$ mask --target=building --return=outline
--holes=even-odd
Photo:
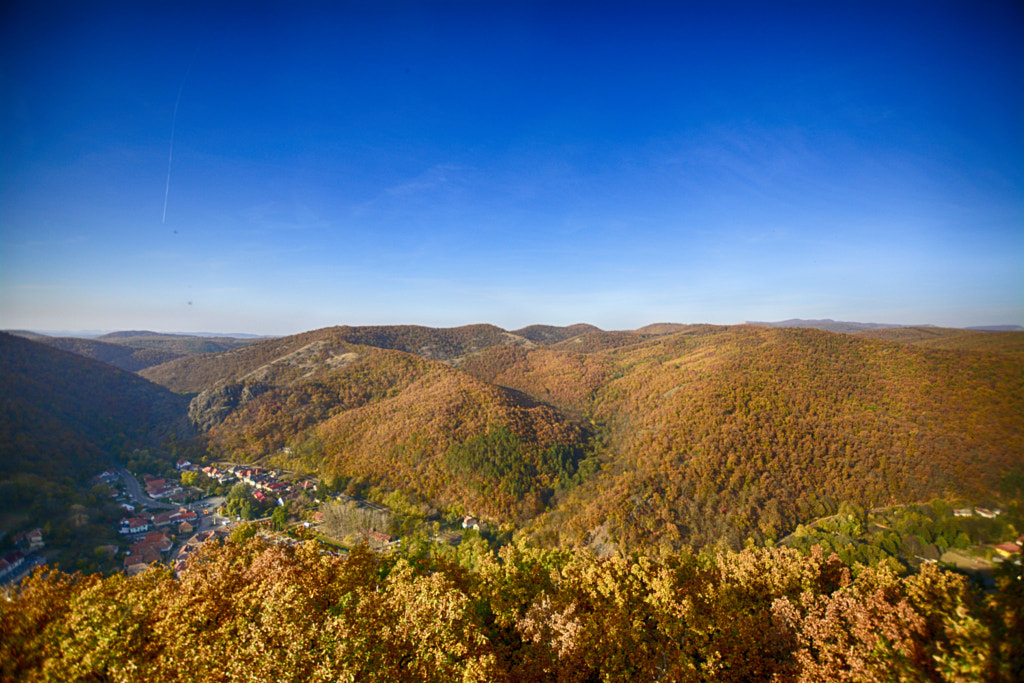
[[[147,532],[151,529],[150,521],[140,517],[127,518],[122,519],[120,524],[119,533],[127,535],[134,535]]]

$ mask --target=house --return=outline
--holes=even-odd
[[[474,517],[470,516],[466,516],[462,523],[462,529],[476,529],[480,526],[478,520]]]
[[[152,479],[147,482],[146,487],[148,495],[155,499],[165,498],[179,493],[183,490],[177,484],[161,479]]]
[[[28,553],[46,547],[43,538],[43,533],[40,527],[32,530],[19,533],[13,536],[12,540],[15,544],[27,549]]]
[[[172,519],[173,511],[160,513],[151,517],[151,522],[154,528],[162,528],[172,524],[174,520]]]
[[[6,568],[2,574],[11,574],[17,571],[24,563],[25,558],[24,554],[19,551],[16,551],[3,557],[3,561],[6,565]]]
[[[153,561],[158,561],[162,553],[167,553],[172,549],[173,545],[170,537],[166,532],[158,531],[150,531],[143,538],[132,545],[129,551],[131,556],[149,558],[154,558],[144,560],[147,564]]]
[[[182,471],[190,469],[192,464],[189,460],[185,459],[179,459],[176,463],[175,467],[178,471]]]
[[[185,507],[176,510],[164,512],[153,516],[151,520],[155,528],[161,528],[173,525],[178,525],[183,522],[196,523],[199,514]]]
[[[37,528],[26,533],[25,537],[28,544],[28,548],[29,552],[35,551],[44,547],[45,547],[45,543],[43,539],[43,533],[41,529]]]
[[[975,512],[980,516],[990,519],[994,519],[1001,514],[1001,510],[988,510],[990,509],[976,507]]]
[[[378,551],[385,550],[396,546],[400,543],[399,539],[388,534],[368,529],[363,532],[364,538],[371,549]]]
[[[196,511],[183,507],[174,513],[176,520],[189,523],[194,524],[198,521],[199,515]]]
[[[126,518],[121,520],[119,531],[121,534],[132,535],[143,533],[150,530],[150,522],[143,518],[137,516],[132,518]]]
[[[954,517],[966,517],[973,516],[973,512],[972,508],[965,508],[961,509],[954,509]]]
[[[95,484],[104,484],[111,485],[120,480],[119,474],[112,470],[108,470],[96,475],[90,479],[90,483]]]
[[[1021,546],[1014,542],[1006,542],[992,547],[1002,556],[1006,558],[1011,558],[1016,555],[1020,555],[1021,551]]]

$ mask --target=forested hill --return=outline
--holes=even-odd
[[[455,328],[432,328],[411,325],[407,326],[334,327],[324,328],[286,337],[257,341],[248,346],[225,353],[182,359],[147,369],[140,374],[179,393],[197,393],[216,385],[238,380],[261,367],[274,362],[294,352],[304,353],[308,346],[315,343],[340,344],[353,344],[408,352],[425,358],[452,361],[495,345],[532,346],[533,342],[491,325],[472,325]]]
[[[16,336],[0,333],[0,397],[4,405],[0,418],[0,472],[6,475],[14,473],[33,473],[49,478],[95,474],[96,468],[114,463],[115,456],[126,449],[147,447],[174,433],[184,435],[191,432],[187,421],[187,400],[135,375],[103,363]]]
[[[293,454],[288,465],[372,482],[427,497],[439,505],[463,504],[483,514],[515,518],[539,513],[553,483],[576,474],[589,428],[574,417],[522,394],[487,383],[442,362],[399,351],[346,343],[335,337],[316,339],[246,373],[200,393],[191,403],[190,414],[194,422],[205,429],[212,453],[231,459],[256,459],[288,447]]]
[[[255,340],[251,337],[240,338],[224,336],[205,337],[200,335],[159,333],[148,331],[120,331],[106,334],[96,338],[101,341],[139,349],[148,349],[172,353],[178,356],[190,356],[199,354],[220,352],[246,345]]]
[[[574,337],[594,332],[600,332],[600,328],[587,324],[576,324],[563,327],[547,325],[532,325],[512,332],[514,334],[539,344],[553,344]]]
[[[145,368],[165,363],[182,356],[182,354],[160,349],[131,347],[122,344],[75,337],[48,337],[36,334],[32,340],[58,349],[103,362],[129,372],[137,372]]]
[[[836,511],[843,502],[863,507],[943,499],[998,502],[1000,478],[1020,467],[1024,444],[1024,362],[1017,351],[1024,334],[973,332],[968,336],[945,335],[947,349],[804,328],[685,326],[660,325],[638,332],[608,332],[587,327],[522,330],[547,345],[485,325],[434,331],[428,328],[330,328],[253,344],[221,354],[184,359],[142,372],[179,391],[197,392],[191,415],[206,430],[216,452],[260,459],[288,446],[304,467],[406,489],[439,505],[469,500],[480,514],[519,519],[546,510],[533,524],[533,532],[553,543],[587,544],[598,536],[629,546],[760,542],[781,537],[806,520]]]
[[[866,507],[944,498],[976,501],[996,499],[1003,475],[1021,467],[1024,450],[1024,363],[1019,355],[931,349],[815,330],[740,326],[728,328],[705,327],[603,352],[567,358],[553,355],[553,349],[530,351],[515,359],[498,349],[479,357],[466,369],[490,380],[583,412],[596,422],[605,438],[606,471],[573,493],[572,499],[539,523],[583,543],[601,527],[629,544],[727,543],[730,547],[771,538],[803,521],[835,512],[843,501]]]
[[[1017,331],[1006,331],[998,330],[988,331],[963,329],[928,327],[903,327],[861,331],[856,334],[866,338],[896,342],[937,349],[1024,355],[1024,333]]]

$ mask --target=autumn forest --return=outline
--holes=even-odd
[[[283,338],[201,340],[134,332],[92,342],[1,334],[0,517],[6,537],[43,524],[67,548],[0,599],[2,680],[145,681],[375,680],[582,681],[698,680],[1011,681],[1024,676],[1024,596],[1019,553],[1002,557],[991,549],[1024,534],[1024,333],[905,328],[840,333],[809,327],[657,325],[618,333],[584,325],[521,328],[331,327]],[[102,468],[125,465],[162,476],[184,457],[199,463],[249,463],[321,482],[316,501],[342,495],[389,511],[374,528],[401,541],[387,551],[303,533],[285,545],[256,530],[205,544],[179,572],[160,564],[130,577],[97,563],[82,535],[116,517],[90,479]],[[276,534],[318,518],[313,495],[278,512]],[[969,572],[949,555],[981,557],[987,569]],[[481,521],[479,531],[458,528],[463,518]],[[76,505],[83,511],[72,525],[67,510]],[[440,542],[455,529],[459,546]]]

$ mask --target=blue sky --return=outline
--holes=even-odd
[[[0,12],[0,327],[43,330],[136,329],[284,334],[335,324],[501,325],[593,323],[607,329],[628,329],[659,321],[729,323],[799,317],[939,325],[1024,324],[1024,6],[1017,2],[607,3],[343,3],[18,2]]]

